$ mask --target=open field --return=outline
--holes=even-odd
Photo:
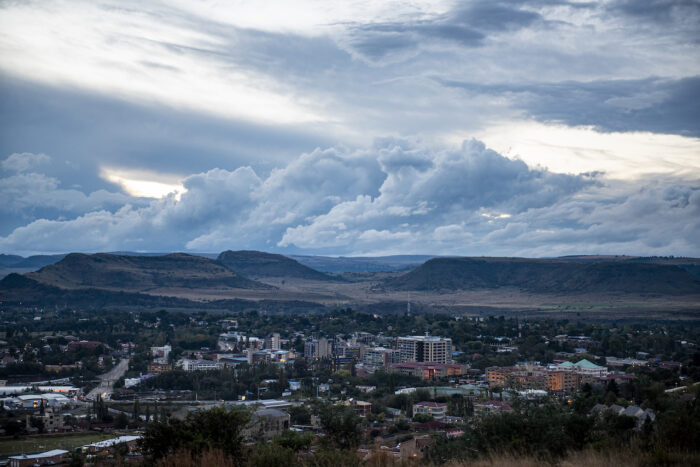
[[[341,282],[317,281],[294,279],[265,279],[265,283],[274,285],[277,289],[261,290],[227,289],[215,290],[161,288],[147,291],[151,295],[174,296],[203,302],[226,299],[243,299],[252,301],[271,300],[303,301],[317,303],[329,307],[350,307],[379,311],[398,311],[405,308],[409,299],[414,311],[430,310],[469,315],[518,313],[522,315],[535,316],[566,317],[571,316],[597,318],[612,314],[623,319],[645,316],[657,319],[675,319],[700,320],[700,295],[688,295],[668,296],[632,294],[540,294],[524,292],[516,288],[508,288],[454,291],[396,291],[383,289],[379,280],[368,274],[368,277]],[[391,274],[381,274],[382,279]]]
[[[45,435],[20,439],[10,439],[0,440],[0,456],[6,456],[24,453],[33,453],[46,451],[54,449],[63,449],[71,451],[76,448],[84,445],[114,437],[114,435],[102,433],[79,433],[73,434]]]

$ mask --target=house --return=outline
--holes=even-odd
[[[67,459],[68,451],[57,449],[55,450],[47,451],[42,453],[34,454],[14,456],[9,457],[9,467],[25,467],[37,465],[51,465],[63,463],[64,459]]]
[[[447,403],[429,402],[424,402],[419,402],[413,405],[413,412],[414,416],[418,414],[424,414],[432,416],[436,420],[443,420],[447,414]]]
[[[92,454],[98,453],[111,452],[114,447],[124,445],[128,448],[129,452],[136,450],[138,446],[138,442],[142,437],[140,436],[126,435],[86,445],[81,448],[82,452],[94,453]]]
[[[428,435],[421,435],[400,443],[398,446],[401,460],[412,460],[421,457],[425,448],[434,442],[434,439]]]
[[[488,415],[501,412],[509,412],[513,410],[511,406],[507,402],[490,400],[492,401],[488,401],[474,404],[474,408],[476,413],[482,416]]]
[[[360,417],[365,417],[371,413],[371,403],[363,401],[354,400],[349,403]]]
[[[254,412],[251,421],[244,431],[245,436],[252,438],[256,438],[266,440],[270,440],[275,436],[281,434],[290,427],[290,415],[282,410],[271,408],[260,408]]]
[[[46,408],[43,414],[39,415],[43,423],[44,429],[47,432],[53,432],[62,430],[64,428],[63,417],[58,410],[51,408]],[[31,425],[30,420],[30,415],[26,415],[26,425],[28,429]]]

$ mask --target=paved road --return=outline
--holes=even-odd
[[[122,377],[128,368],[129,359],[125,358],[120,361],[111,371],[99,376],[101,382],[97,387],[90,391],[86,397],[89,400],[93,400],[97,398],[98,394],[101,394],[103,399],[107,399],[113,390],[113,383]]]

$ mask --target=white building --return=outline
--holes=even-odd
[[[21,395],[16,398],[22,408],[39,408],[43,405],[45,407],[63,407],[68,406],[71,402],[71,400],[65,396],[61,394],[49,393],[51,394],[33,394]]]
[[[200,359],[186,359],[182,358],[180,362],[182,367],[184,371],[200,371],[219,370],[225,367],[223,363],[209,360]]]
[[[166,344],[161,347],[154,346],[156,347],[151,347],[151,354],[153,357],[167,361],[170,353],[172,349],[170,345]]]

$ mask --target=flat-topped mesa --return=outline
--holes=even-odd
[[[129,291],[142,291],[160,287],[177,288],[199,288],[212,289],[227,288],[250,289],[266,289],[270,286],[242,277],[214,260],[182,253],[176,253],[160,256],[137,256],[106,254],[89,254],[72,253],[57,263],[43,268],[36,272],[27,274],[28,277],[41,283],[69,289],[82,288],[100,288]]]
[[[615,293],[680,295],[700,293],[700,281],[686,270],[676,265],[613,261],[579,262],[560,259],[484,258],[455,257],[432,259],[410,272],[385,283],[386,288],[398,290],[460,290],[493,289],[503,287],[511,287],[534,293]]]
[[[228,250],[223,252],[218,256],[217,261],[233,271],[251,278],[266,278],[270,277],[283,278],[290,278],[325,281],[337,279],[327,274],[320,272],[302,264],[295,260],[280,254],[275,254],[257,251],[249,251],[247,250],[235,251]]]

